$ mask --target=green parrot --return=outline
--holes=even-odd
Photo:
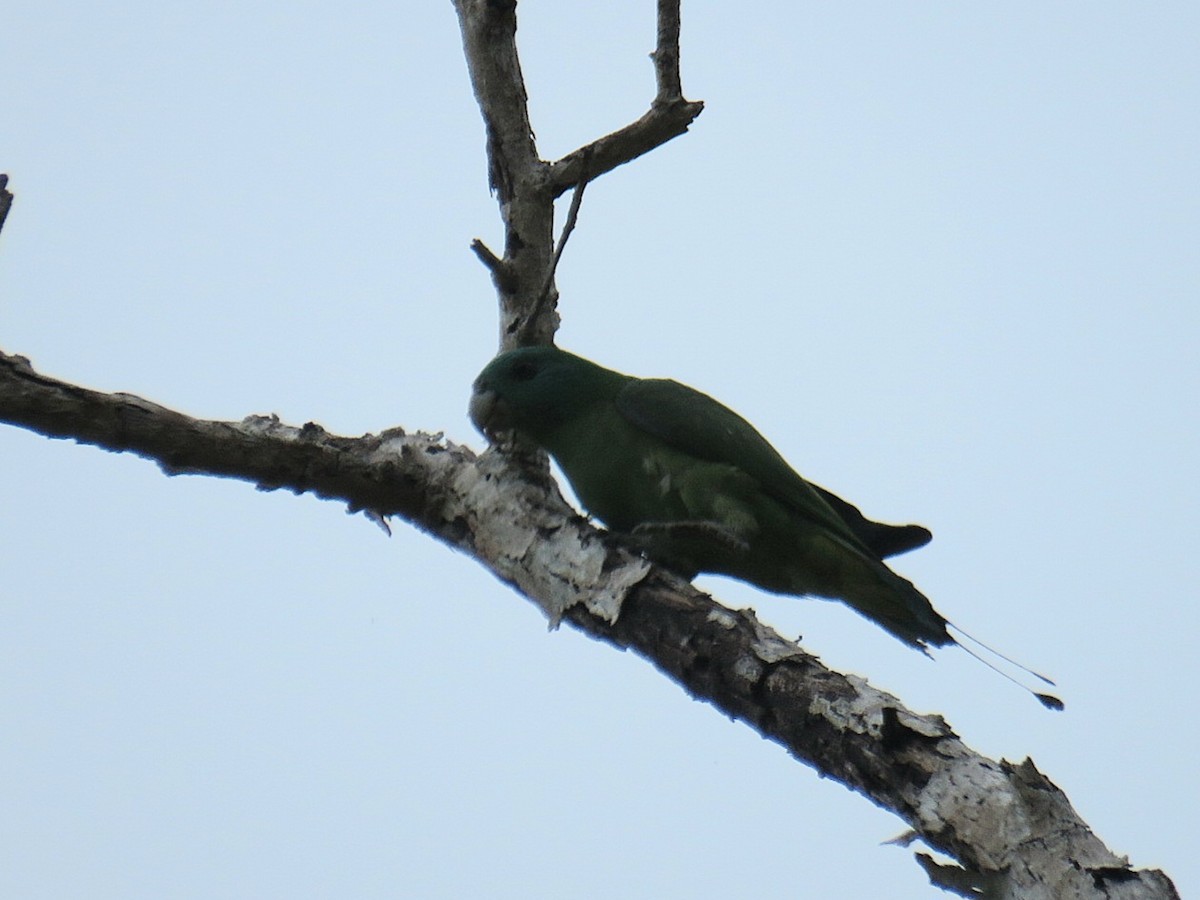
[[[502,352],[477,376],[470,405],[471,420],[492,443],[508,431],[548,452],[558,463],[586,510],[653,560],[691,578],[702,572],[728,575],[772,592],[840,600],[907,644],[927,653],[927,647],[960,643],[947,631],[948,622],[913,584],[888,568],[883,558],[928,544],[932,534],[922,526],[885,524],[868,520],[857,508],[828,491],[802,479],[748,421],[705,394],[669,379],[643,379],[621,374],[549,345]],[[1061,708],[1059,700],[1030,690],[1046,706]]]
[[[944,619],[912,584],[890,571],[882,559],[927,544],[931,532],[917,525],[894,526],[870,521],[855,507],[826,490],[804,481],[748,422],[707,395],[672,380],[631,378],[554,347],[538,346],[501,353],[477,377],[469,411],[474,424],[490,439],[510,430],[548,452],[557,461],[584,507],[611,530],[624,534],[650,558],[691,578],[701,572],[729,575],[775,593],[812,595],[843,601],[917,649],[953,643]]]

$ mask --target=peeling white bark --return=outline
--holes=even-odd
[[[651,570],[648,562],[627,552],[606,546],[591,529],[580,529],[581,517],[560,500],[548,506],[545,493],[524,480],[501,453],[490,451],[482,455],[475,466],[463,469],[452,482],[457,496],[447,504],[445,516],[466,518],[476,536],[475,551],[499,576],[536,602],[546,615],[552,628],[558,627],[569,608],[582,603],[590,613],[610,624],[617,622],[625,595]]]

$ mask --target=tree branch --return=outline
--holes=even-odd
[[[0,420],[55,438],[70,438],[117,452],[130,451],[158,463],[167,474],[207,474],[249,481],[261,489],[309,493],[383,516],[395,515],[469,555],[537,604],[554,624],[564,620],[593,637],[637,653],[690,692],[783,746],[794,756],[900,816],[926,844],[959,860],[962,870],[936,866],[941,882],[985,886],[989,896],[1030,898],[1085,897],[1176,898],[1167,876],[1155,870],[1134,870],[1091,833],[1061,792],[1028,761],[1018,765],[986,758],[969,749],[939,716],[920,716],[858,677],[840,675],[760,622],[751,611],[732,611],[676,576],[635,556],[569,509],[550,480],[515,455],[491,450],[480,455],[439,436],[393,429],[355,439],[330,435],[317,425],[287,426],[273,416],[251,416],[237,423],[198,420],[129,394],[97,392],[39,375],[23,357],[0,354]]]
[[[657,89],[655,103],[659,105],[668,105],[683,98],[680,71],[680,37],[681,29],[680,0],[657,0],[657,46],[651,57],[655,65]]]
[[[633,123],[563,157],[552,165],[550,175],[553,191],[556,196],[566,191],[577,182],[585,155],[590,154],[588,165],[595,178],[639,157],[687,131],[691,123],[699,114],[704,106],[701,102],[691,102],[680,99],[664,106],[655,106]]]
[[[469,73],[485,125],[490,186],[496,194],[505,228],[505,248],[502,260],[476,240],[472,247],[490,269],[500,300],[500,347],[505,350],[518,345],[551,343],[558,326],[553,230],[554,200],[564,192],[596,178],[685,132],[702,110],[703,103],[683,100],[679,70],[679,0],[659,0],[657,45],[653,55],[658,89],[650,110],[627,127],[596,140],[551,164],[541,159],[534,140],[516,43],[516,0],[455,0]]]
[[[612,618],[576,604],[565,611],[567,620],[595,637],[634,650],[687,689],[784,746],[797,757],[902,817],[927,844],[954,857],[961,868],[926,865],[932,881],[970,895],[996,897],[1174,897],[1174,888],[1160,872],[1134,870],[1107,850],[1078,818],[1063,795],[1028,760],[1020,765],[989,760],[968,749],[940,718],[918,716],[862,680],[839,675],[757,622],[752,613],[734,613],[657,568],[624,581],[632,588]],[[574,215],[585,183],[683,133],[704,107],[683,98],[679,66],[680,0],[658,0],[657,46],[653,54],[657,92],[648,112],[634,122],[549,164],[539,158],[531,131],[515,41],[515,1],[456,0],[469,71],[488,134],[489,172],[507,229],[503,261],[477,243],[473,248],[490,267],[500,293],[501,347],[552,341],[557,325],[552,224],[554,198],[576,186]],[[530,487],[515,468],[510,481],[497,482],[496,489],[519,496]],[[600,538],[580,522],[580,547]],[[552,622],[564,613],[550,609]]]
[[[571,153],[552,165],[551,174],[556,197],[578,181],[581,168],[586,167],[590,177],[594,178],[640,156],[686,131],[703,110],[703,102],[686,100],[682,94],[680,67],[680,0],[657,0],[657,46],[651,57],[654,63],[657,89],[655,98],[649,111],[632,124]]]
[[[617,615],[611,598],[621,594],[622,585],[641,578],[649,566],[624,550],[606,548],[593,528],[567,527],[583,521],[559,495],[552,481],[519,457],[493,452],[478,456],[468,448],[426,433],[407,434],[401,427],[356,438],[333,436],[313,422],[300,427],[284,425],[274,416],[254,415],[235,423],[196,419],[128,393],[105,394],[39,375],[24,357],[0,353],[0,420],[52,438],[68,438],[115,452],[131,452],[157,463],[166,475],[197,474],[244,480],[265,491],[281,489],[346,503],[352,512],[366,511],[375,516],[397,516],[485,563],[496,575],[536,601],[555,622],[572,604],[581,603],[605,617]]]
[[[583,197],[589,178],[586,166],[587,160],[585,156],[583,169],[576,184],[561,235],[552,257],[550,268],[545,277],[543,286],[532,309],[527,314],[526,325],[531,327],[541,319],[541,310],[549,301],[552,295],[557,296],[554,286],[554,277],[568,241],[576,225]],[[531,335],[521,334],[518,340],[519,345],[532,344]]]
[[[570,509],[542,469],[516,454],[489,451],[479,455],[438,435],[394,429],[353,439],[331,435],[314,423],[293,427],[267,415],[230,423],[195,419],[132,395],[101,393],[42,376],[23,357],[0,354],[0,420],[53,438],[65,438],[154,460],[168,475],[202,474],[246,480],[263,490],[284,489],[346,503],[351,510],[398,517],[472,556],[539,606],[554,625],[564,620],[593,637],[636,652],[691,693],[778,743],[799,759],[900,816],[926,844],[957,859],[961,868],[923,862],[932,879],[967,896],[1042,898],[1175,898],[1174,887],[1161,871],[1133,869],[1104,846],[1075,813],[1064,795],[1027,760],[1019,765],[985,758],[968,748],[940,717],[917,715],[861,678],[840,675],[757,621],[752,612],[730,610],[667,571],[649,565]],[[653,57],[658,90],[650,111],[630,125],[550,164],[540,160],[531,130],[515,44],[515,1],[456,0],[469,67],[488,133],[489,180],[500,203],[507,233],[503,258],[477,242],[473,249],[488,266],[501,296],[502,346],[524,332],[530,341],[550,341],[555,331],[553,203],[556,196],[648,151],[685,130],[703,106],[683,100],[679,82],[679,0],[659,0],[658,41]],[[0,180],[0,227],[13,199]],[[546,284],[550,300],[539,310],[537,303]]]
[[[500,345],[505,348],[516,346],[521,339],[529,343],[550,343],[559,323],[554,309],[558,294],[552,287],[549,301],[542,305],[542,315],[535,321],[525,324],[538,304],[541,288],[552,265],[553,243],[553,196],[547,188],[546,165],[539,157],[528,114],[527,99],[516,46],[516,0],[455,0],[470,77],[486,128],[489,185],[497,196],[505,229],[505,248],[500,264],[489,263],[500,300]]]
[[[0,232],[2,230],[13,201],[13,194],[7,190],[8,174],[0,174]]]

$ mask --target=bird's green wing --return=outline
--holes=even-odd
[[[826,501],[848,526],[881,560],[922,547],[932,541],[932,533],[925,527],[914,524],[896,525],[878,522],[866,518],[858,508],[819,485],[809,482],[810,486]]]
[[[677,450],[706,461],[724,463],[737,467],[761,484],[765,492],[784,504],[797,515],[820,526],[868,554],[876,555],[814,488],[799,475],[749,422],[711,397],[675,381],[663,379],[637,379],[629,382],[615,398],[617,409],[627,421]]]

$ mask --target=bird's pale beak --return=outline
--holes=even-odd
[[[492,390],[476,383],[469,404],[468,412],[473,425],[492,443],[497,443],[501,432],[511,429],[511,417],[506,403]]]

